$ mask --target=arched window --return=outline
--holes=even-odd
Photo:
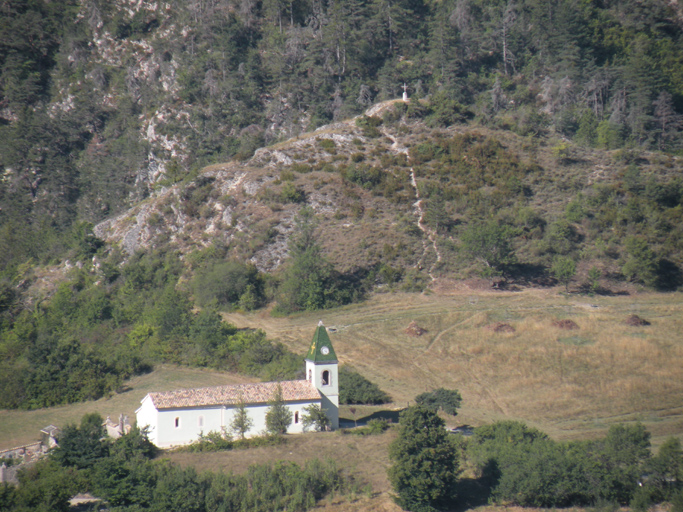
[[[313,370],[309,369],[308,374],[308,380],[312,382],[312,371]]]
[[[199,416],[198,419],[198,427],[203,427],[204,425],[204,418],[203,416]]]
[[[294,423],[297,424],[298,424],[299,420],[299,412],[297,411],[295,411],[294,418]]]
[[[324,370],[322,374],[322,385],[329,385],[331,384],[330,379],[330,373],[328,370]]]
[[[175,428],[179,428],[180,426],[180,418],[178,417],[176,417],[174,421]]]

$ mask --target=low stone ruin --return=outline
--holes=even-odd
[[[563,320],[555,320],[552,325],[563,330],[574,330],[579,329],[579,326],[573,321],[569,319],[565,319]]]
[[[417,337],[421,336],[427,333],[428,331],[418,325],[415,321],[411,321],[407,328],[403,331],[410,336]]]

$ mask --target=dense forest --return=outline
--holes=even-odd
[[[438,129],[460,123],[483,128],[481,133],[423,135],[408,151],[425,205],[425,223],[442,239],[442,273],[455,273],[475,260],[483,275],[551,276],[568,286],[579,259],[605,258],[618,277],[663,290],[681,286],[683,186],[680,177],[666,171],[680,154],[683,102],[683,10],[678,2],[564,0],[559,2],[458,0],[218,0],[135,2],[17,0],[3,3],[0,18],[0,407],[41,407],[99,397],[118,388],[123,380],[161,361],[234,370],[268,379],[290,378],[300,371],[298,358],[260,332],[241,331],[221,321],[217,308],[255,309],[277,300],[274,315],[357,302],[378,284],[421,292],[428,277],[400,259],[412,249],[386,244],[367,267],[341,273],[324,256],[312,210],[301,208],[281,273],[265,274],[224,246],[214,244],[180,258],[167,245],[130,255],[93,236],[92,225],[178,183],[186,216],[201,216],[201,207],[213,194],[211,179],[198,173],[206,164],[251,158],[256,149],[358,114],[376,102],[399,97],[404,83],[414,102],[355,123],[368,140],[381,140],[379,128],[408,132],[416,126]],[[339,177],[353,216],[363,216],[360,193],[370,193],[402,208],[406,215],[396,223],[417,246],[422,235],[408,218],[414,197],[408,195],[407,159],[386,153],[373,156],[358,149],[346,162],[295,164],[281,174],[278,193],[262,198],[277,205],[306,203],[296,177],[324,171]],[[530,155],[548,133],[560,141],[551,149],[558,169],[575,159],[574,148],[609,150],[624,171],[610,184],[561,183],[564,195],[573,197],[559,218],[547,218],[528,206],[528,198],[541,190],[548,170],[519,155],[485,130],[511,133],[521,138]],[[43,267],[71,269],[43,295],[29,297],[27,289],[39,280]],[[642,152],[657,154],[658,177],[641,173]],[[600,269],[591,268],[583,291],[599,292]],[[320,148],[335,158],[335,142],[326,139]],[[259,233],[264,240],[274,235],[268,224]],[[262,242],[253,238],[240,241],[248,249]],[[163,224],[162,214],[149,219]]]
[[[564,0],[550,4],[538,1],[420,0],[217,0],[130,4],[126,2],[22,0],[4,3],[0,20],[0,166],[4,169],[0,193],[0,260],[6,272],[30,258],[43,262],[64,255],[79,236],[77,221],[94,222],[149,194],[157,185],[176,181],[207,163],[250,156],[257,147],[359,112],[374,101],[398,97],[405,82],[412,97],[435,96],[439,103],[452,102],[472,113],[478,122],[529,135],[549,128],[586,146],[609,148],[632,147],[678,152],[683,104],[683,49],[681,4],[666,2]]]

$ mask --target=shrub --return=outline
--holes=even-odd
[[[427,121],[431,126],[444,127],[462,122],[473,117],[473,113],[458,102],[448,97],[447,93],[442,91],[432,96],[430,102],[430,108],[431,112],[427,117]]]
[[[411,268],[406,273],[402,281],[401,290],[406,292],[419,293],[423,292],[426,288],[429,282],[429,277],[419,270],[415,268]]]
[[[645,239],[638,237],[629,237],[626,241],[626,250],[628,254],[628,258],[622,269],[622,271],[627,278],[632,281],[640,282],[648,286],[655,286],[657,280],[658,260],[656,254],[654,253]]]
[[[223,432],[212,431],[205,434],[201,433],[197,441],[183,448],[183,451],[196,452],[208,452],[226,450],[231,450],[233,447],[233,441],[228,435]]]
[[[294,203],[296,204],[305,202],[306,196],[304,190],[299,187],[297,187],[288,181],[289,182],[285,182],[280,192],[280,200],[285,203]]]
[[[380,404],[390,402],[390,397],[376,385],[355,371],[346,366],[342,366],[339,371],[339,389],[340,393],[339,398],[341,404]]]
[[[321,139],[317,139],[318,144],[321,148],[329,153],[336,152],[336,144],[334,140],[327,138],[323,138]]]
[[[440,388],[433,391],[423,393],[415,397],[415,402],[420,405],[434,412],[441,410],[447,414],[455,416],[461,404],[462,398],[460,394],[457,390],[449,390],[444,388]]]
[[[221,305],[236,305],[244,296],[244,305],[251,309],[258,307],[263,301],[263,283],[256,266],[244,264],[237,261],[231,260],[215,264],[198,273],[193,280],[193,289],[195,298],[200,306],[204,306],[214,303]]]
[[[347,430],[341,430],[342,434],[356,435],[360,436],[379,435],[383,434],[389,427],[390,421],[385,418],[374,418],[368,421],[366,427],[359,427]]]
[[[374,116],[366,116],[364,115],[357,118],[355,122],[358,127],[362,129],[363,135],[368,138],[376,138],[381,136],[381,132],[378,128],[383,122],[382,118]]]

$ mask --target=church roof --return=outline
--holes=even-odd
[[[183,389],[166,392],[153,392],[148,395],[156,409],[166,409],[228,405],[235,405],[239,403],[241,398],[247,404],[258,404],[267,403],[272,400],[278,384],[280,384],[284,401],[320,400],[321,396],[318,390],[306,380],[245,384],[189,389]]]
[[[329,337],[326,329],[321,321],[320,321],[315,331],[311,345],[305,359],[314,362],[337,362],[337,357]]]

